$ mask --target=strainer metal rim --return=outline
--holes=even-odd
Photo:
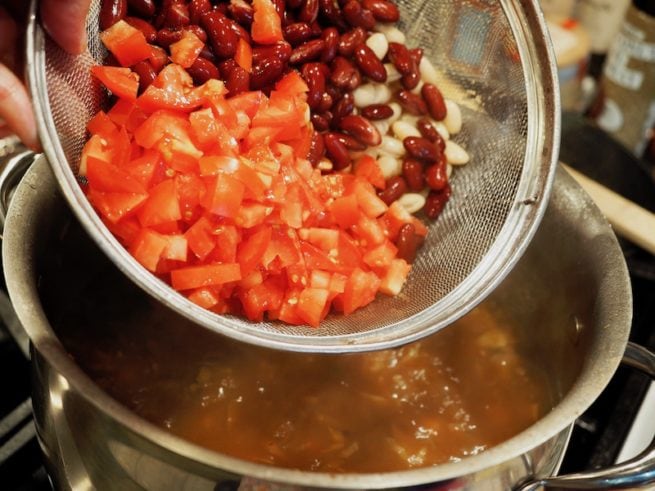
[[[46,76],[45,33],[37,21],[36,0],[32,0],[27,35],[27,75],[36,115],[37,125],[43,148],[61,190],[77,218],[102,250],[129,278],[155,298],[184,316],[216,332],[237,340],[271,348],[303,352],[357,352],[389,348],[410,342],[440,330],[475,307],[500,283],[522,255],[534,234],[544,213],[554,178],[559,150],[560,122],[560,106],[556,64],[543,15],[535,0],[527,1],[499,0],[516,40],[526,84],[528,130],[522,177],[509,216],[484,258],[463,282],[437,302],[413,316],[378,329],[354,334],[312,336],[277,333],[205,310],[175,291],[141,266],[106,228],[84,194],[74,174],[66,163],[67,159],[57,133],[48,98]],[[536,166],[528,164],[537,161],[541,164]]]

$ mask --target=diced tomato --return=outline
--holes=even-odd
[[[365,179],[378,189],[385,189],[386,185],[385,179],[377,162],[372,156],[365,155],[357,161],[355,168],[355,175]]]
[[[152,52],[152,48],[147,42],[143,33],[122,20],[116,23],[108,29],[100,33],[101,40],[108,50],[113,54],[123,67],[129,67],[150,57]]]
[[[183,235],[176,234],[174,235],[166,235],[167,245],[162,252],[162,257],[166,259],[181,261],[187,261],[188,243],[187,238]]]
[[[90,189],[87,194],[88,199],[97,210],[108,220],[113,223],[117,222],[134,211],[148,198],[147,194],[124,193],[114,192],[105,192],[93,189]]]
[[[300,294],[298,299],[297,312],[298,316],[311,326],[318,327],[319,323],[325,316],[327,312],[327,302],[329,294],[328,289],[310,288],[305,288]]]
[[[303,97],[309,90],[307,85],[296,69],[289,72],[278,81],[275,86],[275,90],[293,97],[299,96]]]
[[[254,8],[254,16],[253,23],[251,27],[251,34],[254,41],[261,44],[272,44],[284,40],[281,25],[281,20],[271,0],[253,0],[252,4]]]
[[[397,258],[392,260],[380,285],[380,292],[392,296],[398,295],[400,292],[412,267],[402,259]]]
[[[387,268],[397,256],[398,248],[388,240],[367,252],[363,257],[363,261],[372,268]]]
[[[229,175],[220,172],[213,180],[213,185],[208,186],[205,207],[208,211],[216,215],[228,218],[235,218],[238,214],[243,198],[245,187],[240,181]]]
[[[149,196],[139,211],[138,216],[140,223],[145,227],[150,227],[170,222],[174,222],[182,218],[174,179],[169,179],[162,182],[150,190]]]
[[[94,66],[91,70],[92,74],[110,91],[115,95],[130,101],[136,100],[139,83],[139,78],[137,74],[133,72],[128,68],[105,66]]]
[[[131,175],[129,172],[117,166],[102,160],[92,157],[88,157],[86,174],[89,184],[94,188],[100,191],[111,192],[145,194],[147,190],[142,183]]]
[[[252,72],[252,49],[250,45],[247,41],[240,37],[237,45],[237,49],[234,58],[235,62],[242,68],[248,72]]]
[[[215,293],[212,288],[200,288],[195,290],[189,294],[188,298],[193,302],[198,305],[206,309],[210,309],[219,303],[220,299]]]
[[[348,279],[346,285],[342,298],[343,302],[343,312],[347,315],[359,308],[367,305],[374,300],[376,292],[378,291],[381,281],[373,272],[365,272],[357,267],[352,273]]]
[[[182,268],[171,271],[171,282],[174,289],[181,291],[205,287],[223,285],[221,284],[240,280],[241,276],[239,264],[211,264],[209,265],[197,266]]]
[[[102,135],[108,135],[113,133],[118,130],[114,123],[105,112],[101,110],[91,119],[87,125],[87,131],[93,135],[97,134]]]
[[[198,259],[203,260],[207,257],[216,246],[216,242],[211,233],[211,223],[206,218],[202,217],[197,221],[185,232],[185,236],[188,242],[188,246]]]
[[[246,239],[240,246],[238,250],[237,257],[238,263],[241,265],[243,274],[249,274],[257,265],[261,263],[262,258],[270,243],[272,232],[270,228],[263,228]]]
[[[161,258],[163,252],[169,244],[168,240],[163,236],[153,231],[144,228],[134,241],[130,248],[130,252],[134,258],[147,269],[154,272]]]
[[[138,106],[144,110],[153,112],[159,109],[166,109],[188,111],[198,107],[202,102],[192,91],[193,85],[192,81],[185,69],[178,65],[174,64],[170,64],[163,68],[152,83],[148,87],[137,99]]]
[[[330,210],[333,216],[334,222],[345,229],[347,229],[357,224],[360,212],[358,206],[357,197],[353,194],[335,199],[330,206]]]
[[[192,32],[184,29],[182,37],[180,40],[170,45],[171,60],[175,63],[185,68],[191,67],[198,57],[204,46],[204,43]]]
[[[360,180],[355,183],[355,193],[357,197],[358,204],[367,216],[373,218],[377,217],[383,214],[387,211],[388,207],[377,195],[371,184],[366,181]]]

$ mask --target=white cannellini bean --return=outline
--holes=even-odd
[[[450,134],[447,128],[443,122],[439,122],[432,120],[432,123],[435,128],[442,138],[447,141],[450,140]]]
[[[393,111],[393,115],[385,120],[387,121],[391,124],[392,124],[399,119],[402,115],[402,107],[396,102],[391,102],[389,105]]]
[[[413,214],[417,212],[423,208],[426,202],[426,198],[418,193],[406,193],[398,199],[399,204],[405,209],[408,213]]]
[[[376,121],[371,121],[371,122],[376,128],[380,134],[381,135],[386,135],[389,131],[390,126],[391,126],[388,120],[378,120]]]
[[[453,165],[463,165],[469,162],[470,157],[468,153],[458,144],[451,140],[446,142],[444,154],[448,162]]]
[[[404,33],[394,26],[392,25],[382,23],[378,23],[374,28],[375,31],[383,33],[389,42],[394,42],[402,44],[405,44],[406,40]]]
[[[416,126],[418,121],[420,118],[411,114],[407,113],[405,113],[400,117],[399,121],[406,123],[410,125]]]
[[[445,102],[447,113],[446,117],[443,122],[448,130],[450,134],[458,134],[462,127],[462,119],[461,110],[458,104],[452,100],[446,99]]]
[[[405,155],[406,151],[402,141],[387,135],[382,136],[382,141],[378,148],[379,151],[389,154],[396,157],[400,157]]]
[[[388,41],[386,37],[383,33],[374,33],[368,37],[365,44],[371,49],[380,60],[384,59],[387,53],[388,49]]]
[[[397,81],[401,79],[402,75],[391,62],[386,64],[384,64],[385,70],[387,74],[387,83],[392,83]]]
[[[399,175],[402,173],[402,165],[400,161],[396,158],[388,154],[383,154],[378,157],[377,162],[383,176],[385,180]]]
[[[423,56],[419,64],[419,70],[421,75],[421,79],[426,83],[431,83],[438,86],[439,79],[438,73],[434,66],[429,59],[425,56]]]
[[[373,84],[375,91],[375,100],[374,104],[386,104],[390,101],[392,97],[392,93],[390,87],[385,83],[380,83],[378,84]]]
[[[360,107],[365,107],[369,105],[374,104],[376,99],[376,88],[371,84],[365,84],[356,88],[353,92],[355,106]]]
[[[406,138],[411,136],[416,137],[421,137],[420,133],[416,126],[406,122],[401,119],[392,124],[392,131],[396,138],[402,141]]]
[[[450,180],[451,174],[452,176],[453,167],[451,164],[447,164],[446,167],[446,174],[448,179]]]

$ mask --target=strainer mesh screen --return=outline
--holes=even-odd
[[[421,46],[441,74],[441,89],[445,96],[458,102],[463,110],[464,130],[454,138],[471,154],[470,164],[455,169],[452,179],[453,195],[442,216],[430,226],[429,236],[414,265],[410,278],[401,294],[395,298],[381,297],[368,307],[349,316],[329,316],[320,329],[298,328],[275,323],[250,324],[234,318],[211,315],[222,329],[240,329],[282,336],[334,336],[369,331],[400,323],[425,309],[432,307],[465,280],[483,260],[508,220],[515,219],[512,212],[523,173],[528,129],[526,82],[515,39],[500,2],[475,0],[418,1],[399,1],[402,13],[400,27],[407,35],[409,46]],[[104,49],[98,39],[97,18],[100,3],[94,0],[89,18],[89,54],[72,58],[47,39],[45,54],[47,91],[51,114],[66,161],[50,163],[77,171],[80,153],[85,141],[85,125],[103,101],[103,92],[90,77],[89,66],[102,60]],[[135,263],[128,265],[135,277],[148,274]]]

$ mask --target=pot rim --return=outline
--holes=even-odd
[[[628,340],[632,313],[630,281],[622,254],[606,254],[604,260],[612,274],[605,274],[613,289],[607,300],[596,306],[599,318],[608,319],[607,324],[596,328],[604,331],[600,344],[591,346],[595,350],[601,349],[604,356],[587,359],[574,384],[555,407],[539,421],[511,438],[474,456],[432,467],[383,473],[339,474],[302,471],[249,462],[207,449],[176,436],[136,415],[101,389],[70,357],[50,325],[40,303],[32,271],[8,251],[25,250],[25,229],[43,206],[63,199],[55,193],[55,180],[44,158],[40,158],[30,170],[16,192],[9,211],[2,249],[8,290],[20,319],[35,348],[84,399],[106,416],[162,450],[207,467],[264,480],[304,486],[339,488],[384,488],[409,486],[452,479],[500,464],[527,452],[559,434],[590,406],[607,384],[619,364]],[[551,200],[570,192],[575,194],[576,204],[584,208],[590,222],[600,222],[593,232],[610,235],[617,252],[619,248],[616,238],[597,207],[568,174],[559,168]]]

